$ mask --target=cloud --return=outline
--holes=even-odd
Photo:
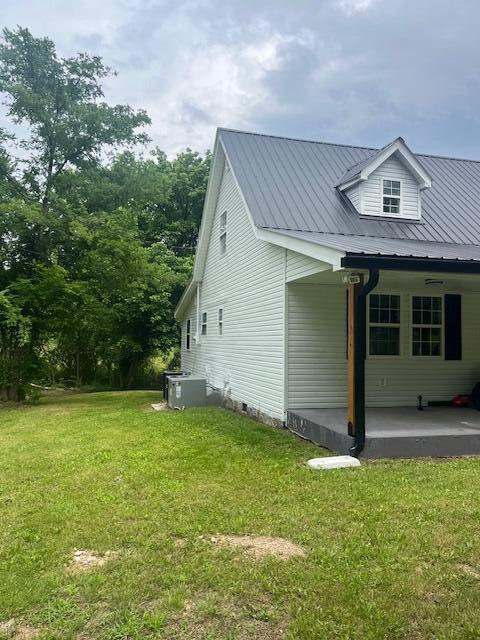
[[[366,11],[372,7],[378,0],[337,0],[336,4],[340,9],[348,15],[354,15],[354,14]]]
[[[55,41],[62,56],[85,50],[103,56],[107,64],[116,68],[119,75],[108,80],[105,91],[109,100],[147,109],[152,118],[151,135],[155,144],[172,154],[188,146],[202,150],[212,146],[216,125],[280,134],[378,146],[402,134],[415,150],[480,156],[479,118],[480,108],[480,79],[475,62],[480,56],[480,43],[472,26],[480,17],[480,5],[474,0],[464,0],[453,7],[451,0],[304,0],[177,0],[78,0],[75,4],[54,0],[47,4],[31,0],[2,0],[0,22],[8,27],[27,26],[37,35],[47,35]]]

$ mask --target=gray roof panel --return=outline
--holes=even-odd
[[[296,231],[273,230],[278,233],[349,253],[376,256],[394,256],[408,258],[424,258],[469,261],[480,261],[480,246],[474,245],[460,245],[452,243],[443,243],[427,241],[368,237]]]
[[[415,155],[432,178],[432,188],[422,191],[422,221],[400,221],[376,219],[366,219],[346,205],[335,187],[348,171],[376,154],[376,149],[292,139],[220,129],[219,135],[256,226],[273,229],[348,236],[363,236],[370,239],[408,240],[459,245],[480,245],[480,162],[468,160],[422,155]]]

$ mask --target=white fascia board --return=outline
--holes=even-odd
[[[345,252],[302,239],[290,236],[270,230],[255,227],[255,234],[257,238],[278,246],[285,248],[328,264],[331,266],[334,271],[342,269],[341,262],[342,258],[346,256]]]
[[[209,243],[211,230],[215,213],[225,161],[225,155],[223,151],[223,147],[219,142],[219,135],[217,131],[215,143],[212,164],[206,194],[197,244],[193,272],[193,280],[199,283],[203,278],[203,274]]]
[[[181,319],[185,311],[197,288],[197,282],[192,279],[184,290],[175,310],[174,315],[175,319]]]
[[[196,285],[203,280],[203,275],[213,221],[215,213],[225,161],[225,155],[223,150],[223,146],[219,143],[219,135],[217,130],[214,148],[212,163],[206,193],[197,243],[195,255],[192,279],[185,289],[175,310],[174,315],[175,318],[180,319],[187,305],[196,289]]]
[[[402,157],[404,162],[415,176],[419,184],[421,190],[431,187],[431,178],[414,155],[402,140],[397,139],[374,158],[371,163],[364,167],[360,173],[354,178],[338,186],[343,192],[359,182],[368,180],[369,176],[379,167],[392,155],[397,151]]]
[[[360,173],[359,179],[365,180],[392,155],[396,152],[400,154],[412,172],[416,177],[420,185],[420,189],[431,188],[431,178],[407,146],[402,140],[397,140],[388,146],[368,165]]]

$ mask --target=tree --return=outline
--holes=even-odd
[[[111,106],[100,100],[104,96],[100,81],[112,73],[111,69],[103,64],[101,58],[82,53],[70,58],[59,58],[54,43],[47,38],[35,38],[27,29],[19,27],[15,30],[3,29],[5,42],[0,46],[0,91],[7,96],[8,115],[16,124],[26,124],[30,130],[30,139],[17,141],[19,146],[29,151],[29,158],[22,161],[24,168],[21,175],[21,181],[27,193],[41,203],[43,210],[48,211],[58,177],[68,168],[81,168],[98,162],[101,152],[106,146],[112,147],[149,141],[146,133],[137,130],[151,122],[144,110],[134,111],[130,106],[120,105]],[[49,245],[38,227],[33,230],[33,249],[45,263],[48,259]]]
[[[66,172],[58,185],[58,191],[64,198],[89,211],[112,211],[119,207],[128,208],[133,207],[138,214],[138,220],[142,241],[147,247],[160,242],[181,256],[192,255],[195,248],[203,207],[211,160],[211,155],[208,151],[204,156],[188,149],[170,161],[162,151],[156,148],[149,158],[137,158],[130,150],[118,154],[109,165],[92,166],[79,172]]]
[[[158,352],[168,353],[178,344],[179,328],[173,317],[174,308],[190,275],[210,163],[210,153],[204,156],[188,149],[170,161],[158,148],[146,157],[136,155],[127,147],[148,140],[141,128],[150,121],[143,110],[135,111],[127,106],[108,106],[103,100],[101,81],[112,72],[99,58],[84,54],[60,59],[51,40],[33,37],[27,29],[19,28],[14,31],[4,30],[4,43],[0,45],[0,89],[6,97],[10,119],[29,128],[28,140],[17,140],[0,131],[0,399],[21,399],[27,382],[58,378],[82,384],[109,379],[122,388],[132,387],[139,368]],[[15,159],[2,145],[9,137],[22,153]]]

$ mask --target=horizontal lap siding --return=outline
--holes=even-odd
[[[342,287],[291,283],[288,287],[288,311],[289,315],[288,344],[288,408],[329,407],[347,406],[346,366],[346,294]],[[414,358],[410,356],[410,295],[405,290],[402,294],[402,355],[398,358],[366,359],[366,400],[368,406],[415,406],[419,393],[424,397],[424,401],[449,399],[457,394],[470,392],[475,382],[480,381],[480,341],[478,337],[478,320],[480,316],[480,293],[462,293],[462,304],[463,359],[459,361],[447,361],[435,358]]]
[[[186,352],[182,335],[182,366],[207,377],[211,384],[218,388],[231,387],[230,397],[277,419],[283,419],[284,413],[285,250],[256,239],[246,211],[230,171],[226,170],[223,177],[211,235],[201,293],[201,311],[208,314],[208,336],[201,336],[201,344],[192,346],[190,353]],[[219,250],[219,218],[223,211],[227,211],[227,253],[221,257]],[[224,308],[223,335],[218,332],[218,307]],[[190,317],[195,318],[194,300],[189,309]],[[185,323],[183,319],[182,326],[184,334]]]
[[[288,285],[288,403],[290,409],[299,408],[328,407],[345,406],[347,398],[346,375],[347,371],[346,360],[345,325],[346,321],[345,290],[340,287],[324,285],[293,284]]]
[[[192,298],[187,311],[181,322],[181,368],[186,371],[193,372],[194,370],[194,338],[196,331],[196,293]],[[186,326],[188,318],[190,319],[191,325],[190,341],[191,349],[187,351],[186,344]]]
[[[287,251],[286,276],[286,280],[289,281],[305,277],[317,273],[325,268],[325,264],[315,259],[290,250]]]
[[[359,183],[346,191],[346,194],[352,203],[355,208],[360,212],[361,210],[361,190],[363,186],[363,183]]]

